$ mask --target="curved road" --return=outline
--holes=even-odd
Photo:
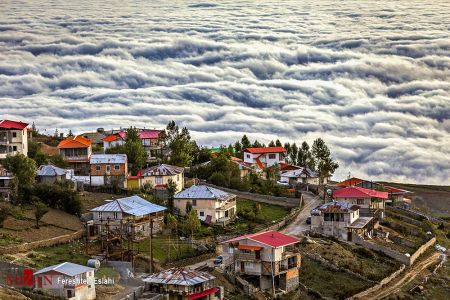
[[[322,204],[322,199],[318,196],[315,195],[310,192],[303,192],[304,205],[302,209],[294,221],[284,229],[282,231],[283,233],[296,236],[301,235],[306,231],[310,229],[310,225],[306,224],[306,219],[310,214],[311,210]]]

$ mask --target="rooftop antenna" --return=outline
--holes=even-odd
[[[348,177],[349,180],[351,178],[351,174],[349,170]]]

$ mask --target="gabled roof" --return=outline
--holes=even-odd
[[[141,139],[157,139],[159,136],[161,132],[161,130],[156,130],[142,129],[140,130],[139,130],[138,134]]]
[[[144,282],[161,284],[174,285],[190,286],[198,284],[215,279],[214,276],[206,272],[194,270],[187,268],[171,268],[148,276],[143,279]]]
[[[194,185],[186,189],[177,193],[174,198],[177,199],[216,199],[224,201],[232,198],[236,196],[234,195],[215,188],[204,185]]]
[[[92,154],[90,160],[90,164],[104,164],[108,163],[115,164],[113,163],[119,164],[123,164],[127,162],[127,155],[125,154]]]
[[[298,178],[314,177],[318,177],[318,173],[313,171],[309,169],[300,168],[300,169],[293,170],[285,172],[280,174],[281,177]]]
[[[283,162],[280,162],[279,165],[281,171],[287,171],[300,169],[303,167],[288,164]]]
[[[336,184],[336,186],[345,187],[350,187],[355,185],[364,181],[365,180],[358,178],[354,177],[343,181]]]
[[[375,198],[387,199],[388,197],[388,193],[374,190],[367,189],[359,187],[354,186],[352,187],[344,188],[336,190],[333,191],[333,197],[335,198],[339,197],[340,198],[357,198],[359,197],[364,198],[368,197]]]
[[[112,135],[107,136],[102,139],[102,141],[109,142],[110,142],[117,140],[122,138],[120,136],[116,134],[112,134]]]
[[[39,176],[51,176],[49,177],[58,176],[62,176],[66,175],[66,170],[55,166],[50,164],[48,165],[42,165],[38,167],[37,174]]]
[[[402,189],[397,188],[390,186],[384,186],[385,189],[388,193],[393,194],[409,194],[413,192]]]
[[[300,242],[298,238],[288,235],[286,235],[277,231],[267,231],[261,233],[249,234],[234,238],[221,243],[229,243],[245,239],[247,239],[259,242],[269,246],[273,248],[276,248],[293,244]]]
[[[85,138],[81,136],[76,136],[74,137],[70,137],[63,140],[59,143],[57,147],[58,149],[67,148],[86,148],[90,147],[92,143],[90,140]]]
[[[121,212],[136,216],[140,216],[162,211],[166,210],[166,207],[161,206],[150,202],[140,197],[135,195],[135,196],[128,197],[110,201],[100,206],[94,208],[89,211],[94,212]]]
[[[349,213],[355,211],[359,209],[359,206],[346,202],[336,201],[332,201],[334,202],[329,202],[317,207],[310,212],[314,215],[314,212],[318,212],[318,211],[326,213]]]
[[[162,165],[153,166],[146,169],[142,170],[142,176],[171,176],[179,174],[184,172],[184,168],[165,164],[160,164]]]
[[[28,126],[28,125],[29,124],[18,121],[6,120],[0,120],[0,128],[5,129],[23,130],[25,128]]]
[[[52,271],[60,273],[71,277],[84,273],[91,271],[94,271],[95,269],[88,267],[68,262],[63,263],[47,267],[40,270],[34,273],[34,276]]]
[[[255,154],[274,153],[282,153],[287,152],[285,148],[281,147],[260,147],[258,148],[247,148],[243,150],[243,152],[247,152]]]

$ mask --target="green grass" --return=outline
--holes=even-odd
[[[338,272],[328,269],[316,262],[305,257],[302,260],[302,265],[300,271],[300,282],[309,288],[319,292],[324,296],[339,299],[344,299],[370,287],[370,284],[360,279],[343,272]]]
[[[259,204],[261,209],[260,212],[255,216],[264,222],[268,222],[280,220],[284,217],[290,213],[289,209],[282,206],[274,205],[263,203],[256,202],[251,200],[242,199],[238,198],[237,201],[237,212],[247,209],[248,210],[255,212],[255,204]]]
[[[98,278],[116,278],[118,274],[118,272],[114,269],[112,267],[106,266],[101,266],[100,268],[95,271],[95,277]]]
[[[36,268],[40,268],[64,262],[66,261],[82,265],[86,265],[89,257],[84,254],[84,244],[79,240],[70,243],[62,244],[57,246],[40,248],[36,249],[29,253],[27,257],[31,262],[31,266]]]
[[[170,242],[168,236],[159,236],[153,238],[153,257],[163,263],[169,261],[176,261],[174,260],[195,256],[199,254],[192,248],[190,244],[180,242],[176,243],[176,237],[171,237]],[[136,249],[143,254],[148,255],[149,251],[149,242],[147,238],[139,243]]]
[[[8,234],[1,234],[0,237],[0,247],[5,247],[23,243],[23,241],[19,238],[17,238]]]

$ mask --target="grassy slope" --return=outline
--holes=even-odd
[[[267,222],[276,221],[281,219],[289,213],[289,209],[281,206],[268,204],[264,203],[260,203],[261,210],[257,216]],[[244,209],[248,209],[254,212],[255,206],[255,201],[248,200],[239,198],[237,201],[237,212]]]

